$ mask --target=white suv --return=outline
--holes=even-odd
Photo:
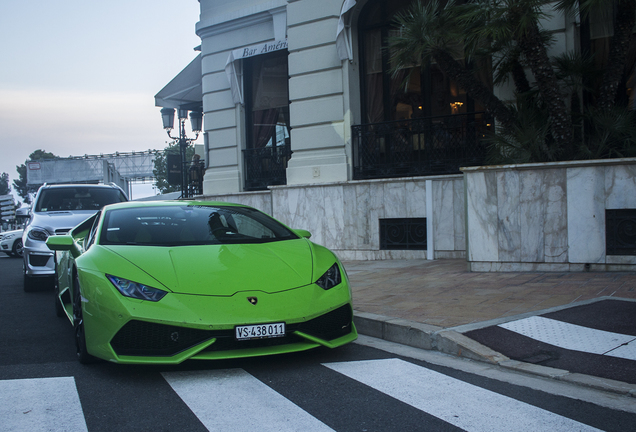
[[[46,245],[46,241],[49,236],[65,234],[71,229],[94,214],[107,204],[128,201],[127,197],[123,190],[116,185],[84,184],[45,185],[38,190],[34,200],[27,224],[23,234],[24,286],[24,291],[34,291],[43,282],[51,284],[55,269],[54,253]]]

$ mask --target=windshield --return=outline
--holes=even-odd
[[[109,204],[128,201],[119,188],[103,187],[77,186],[79,187],[66,187],[43,189],[36,204],[35,212],[66,211],[88,210],[94,212]]]
[[[262,243],[299,238],[292,231],[268,216],[254,209],[241,207],[221,206],[215,207],[209,206],[187,205],[180,206],[170,205],[164,206],[140,207],[110,210],[105,213],[99,243],[103,245],[129,245],[174,246],[220,244]]]

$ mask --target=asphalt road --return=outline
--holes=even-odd
[[[127,366],[103,362],[87,366],[80,365],[75,358],[71,323],[55,316],[52,291],[25,293],[22,289],[21,262],[16,259],[0,257],[0,291],[3,301],[0,329],[0,431],[113,431],[194,431],[217,430],[224,431],[325,430],[348,431],[484,431],[489,430],[514,431],[634,430],[636,414],[609,408],[593,402],[555,394],[547,390],[507,382],[449,366],[458,359],[433,363],[359,344],[351,344],[336,350],[320,349],[301,353],[242,360],[206,362],[191,361],[177,366]]]

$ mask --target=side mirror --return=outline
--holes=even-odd
[[[309,239],[311,237],[311,233],[309,231],[301,229],[295,229],[294,232],[300,237]]]
[[[73,237],[69,235],[60,235],[58,236],[50,236],[46,241],[47,246],[54,251],[70,251],[74,258],[80,255],[79,249],[75,243]]]

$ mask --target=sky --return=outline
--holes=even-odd
[[[193,48],[202,43],[194,30],[199,18],[199,1],[192,0],[0,0],[0,173],[9,173],[10,185],[18,178],[16,166],[24,163],[33,151],[42,149],[62,157],[137,151],[165,148],[170,140],[162,127],[159,107],[155,107],[154,96],[197,56]],[[133,186],[133,199],[155,194],[151,185]]]

